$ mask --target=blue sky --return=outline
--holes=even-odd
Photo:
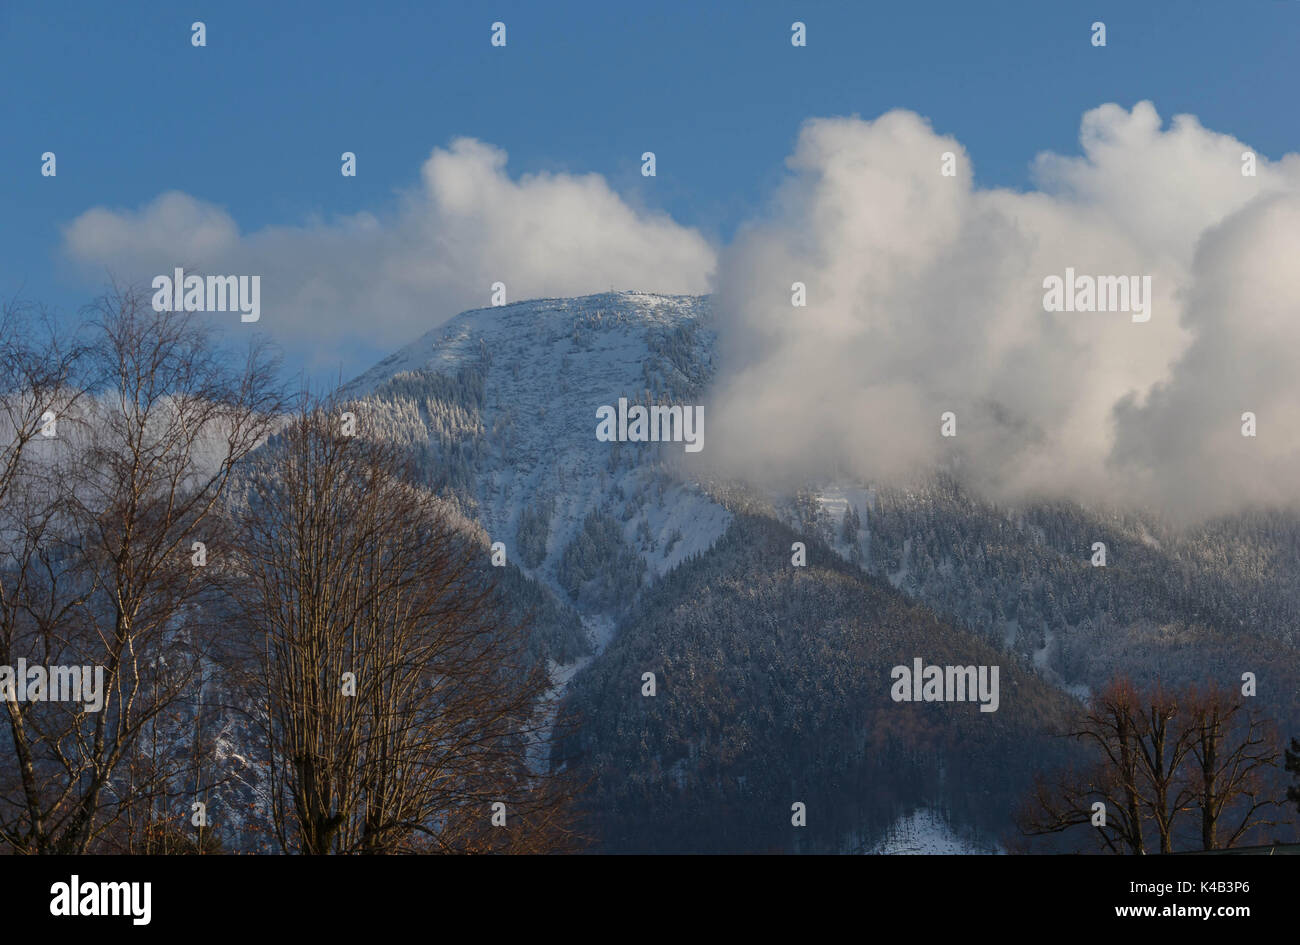
[[[498,3],[6,3],[0,10],[0,128],[0,296],[24,295],[72,311],[102,286],[101,276],[67,259],[60,229],[94,206],[132,210],[173,189],[222,208],[247,232],[365,212],[394,213],[399,193],[416,185],[431,150],[466,135],[509,152],[508,173],[595,172],[631,206],[664,212],[717,245],[727,244],[739,223],[758,214],[780,179],[802,123],[813,116],[876,116],[894,107],[913,109],[969,149],[979,186],[1029,187],[1028,164],[1041,151],[1077,154],[1080,116],[1097,105],[1152,100],[1165,120],[1184,111],[1274,157],[1300,148],[1294,91],[1300,86],[1300,3],[1279,0],[1144,2],[838,3],[800,2]],[[49,149],[58,155],[58,177],[41,178],[38,158]],[[642,179],[639,158],[644,149],[658,154],[658,177]],[[493,20],[507,23],[508,46],[494,50],[488,42]],[[1097,50],[1089,44],[1089,24],[1106,22],[1108,46]],[[790,22],[807,22],[808,47],[790,47]],[[358,154],[358,177],[339,176],[339,153]],[[190,47],[192,20],[207,23],[208,48]]]

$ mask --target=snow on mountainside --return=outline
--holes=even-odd
[[[644,403],[705,404],[716,361],[709,298],[623,292],[572,299],[535,300],[466,312],[395,353],[345,387],[343,395],[363,400],[363,422],[407,442],[428,470],[430,486],[456,497],[493,540],[505,542],[511,561],[561,601],[577,606],[598,650],[645,583],[714,545],[731,516],[691,481],[692,457],[677,443],[601,443],[595,438],[596,408],[626,398]],[[794,497],[772,497],[770,513],[805,534],[816,533],[846,559],[1019,653],[1062,688],[1078,695],[1108,676],[1113,668],[1088,655],[1121,630],[1141,635],[1177,619],[1254,632],[1293,644],[1300,594],[1293,577],[1300,554],[1300,526],[1295,515],[1234,517],[1178,534],[1150,518],[1051,502],[1004,510],[976,499],[942,478],[899,491],[851,481],[810,482]],[[1101,538],[1111,551],[1110,568],[1100,573],[1088,565],[1093,542]]]
[[[644,403],[697,404],[712,371],[714,335],[708,328],[709,299],[612,292],[583,298],[535,300],[465,312],[402,349],[345,386],[342,395],[359,403],[358,417],[374,431],[409,443],[424,458],[430,486],[456,496],[492,539],[505,544],[510,561],[565,602],[577,605],[598,650],[612,625],[609,616],[628,607],[641,585],[712,545],[726,528],[731,516],[693,484],[681,467],[684,457],[681,443],[616,444],[596,440],[596,408],[626,398]]]
[[[1000,848],[979,845],[956,834],[948,823],[938,813],[928,809],[920,809],[904,817],[900,817],[881,840],[867,852],[873,855],[964,855],[998,853],[1003,852]]]
[[[501,570],[503,597],[514,614],[534,614],[533,652],[550,660],[555,693],[580,704],[584,757],[600,759],[608,848],[729,849],[760,836],[747,817],[756,787],[808,768],[826,774],[818,822],[828,830],[822,847],[885,852],[990,852],[1003,828],[949,771],[973,772],[972,783],[1010,793],[1016,778],[1046,762],[1005,745],[1038,746],[1029,723],[1123,674],[1139,683],[1235,685],[1248,670],[1261,681],[1257,703],[1288,732],[1300,724],[1300,515],[1291,510],[1246,513],[1180,529],[1145,514],[1043,500],[1007,509],[969,493],[947,473],[902,487],[858,482],[842,470],[781,495],[754,484],[699,485],[699,458],[676,443],[609,443],[596,439],[597,408],[619,402],[708,407],[717,347],[708,298],[614,292],[581,298],[536,300],[465,312],[391,355],[341,389],[363,432],[405,443],[424,483],[470,520],[476,541],[504,543],[511,567]],[[974,751],[946,740],[956,724],[873,708],[887,693],[887,660],[937,652],[957,662],[1001,663],[1008,695]],[[231,847],[262,848],[268,788],[261,768],[248,762],[263,750],[245,713],[228,709],[231,684],[208,662],[203,678],[213,704],[213,788],[207,800]],[[990,775],[978,751],[1007,752],[1017,763]],[[640,697],[641,668],[660,670],[659,698]],[[188,744],[178,734],[197,714],[170,720],[160,743]],[[789,552],[794,539],[808,543],[809,569],[792,569]],[[862,790],[847,799],[831,790],[851,775]],[[810,745],[839,746],[809,758],[789,753]],[[916,643],[898,656],[881,648],[900,638]],[[1106,568],[1091,564],[1098,540],[1108,549]],[[903,597],[927,605],[930,617],[899,605]]]
[[[1247,669],[1268,678],[1258,702],[1285,726],[1299,716],[1295,630],[1300,604],[1300,519],[1293,513],[1228,518],[1180,531],[1148,515],[1045,500],[1004,508],[967,493],[955,477],[938,471],[921,482],[889,487],[834,475],[779,496],[756,484],[698,485],[706,474],[680,443],[609,443],[596,439],[597,408],[620,402],[707,407],[717,348],[708,298],[614,293],[579,298],[536,300],[465,312],[393,354],[343,388],[365,432],[406,443],[422,479],[507,549],[515,601],[552,604],[540,651],[552,659],[553,683],[585,722],[575,747],[606,792],[589,799],[602,813],[610,849],[685,849],[715,841],[727,849],[762,832],[742,804],[723,822],[692,820],[707,805],[741,803],[768,778],[785,776],[791,745],[838,744],[817,762],[829,785],[851,775],[862,779],[863,803],[826,793],[827,830],[850,829],[854,848],[883,852],[992,850],[1007,825],[974,802],[945,772],[961,770],[1010,804],[1019,782],[1044,762],[1039,740],[1067,704],[1122,674],[1139,682],[1231,684]],[[1001,663],[1007,676],[1024,675],[996,719],[968,734],[1002,742],[949,744],[953,721],[931,724],[919,716],[904,738],[891,703],[874,715],[884,689],[872,682],[897,655],[880,649],[896,638],[914,642],[908,653],[950,651],[955,662]],[[788,553],[794,538],[825,549],[854,579],[827,565],[793,576]],[[646,702],[621,674],[647,666],[661,668],[662,697]],[[892,790],[917,813],[903,817],[874,787],[905,770]],[[1007,752],[1006,770],[986,771],[980,750]],[[741,546],[778,524],[788,530],[760,548]],[[1090,557],[1098,540],[1108,548],[1107,567],[1094,567]],[[865,711],[873,721],[861,731],[843,720]],[[857,588],[833,605],[830,590]],[[856,663],[843,650],[865,646]],[[913,745],[932,745],[918,762]],[[817,584],[807,600],[794,590]],[[691,803],[671,803],[685,790]]]

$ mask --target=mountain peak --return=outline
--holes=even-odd
[[[397,374],[424,369],[451,369],[467,357],[476,356],[479,345],[523,337],[554,341],[559,336],[612,329],[671,328],[685,319],[695,319],[707,313],[708,296],[667,295],[623,290],[569,298],[536,298],[461,312],[379,362],[343,387],[346,396],[363,396]]]

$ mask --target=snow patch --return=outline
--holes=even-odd
[[[890,827],[884,838],[867,852],[871,855],[985,855],[1004,852],[999,846],[983,847],[971,841],[958,836],[942,817],[931,809],[919,809],[906,816],[901,817]]]

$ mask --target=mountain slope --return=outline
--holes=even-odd
[[[1007,827],[1008,813],[1029,787],[1034,772],[1062,761],[1065,746],[1048,733],[1064,717],[1072,701],[1019,660],[1009,658],[978,637],[909,602],[887,583],[864,575],[818,542],[809,546],[808,566],[792,566],[790,548],[798,535],[768,518],[739,516],[715,547],[656,586],[598,661],[575,679],[565,712],[576,732],[559,754],[591,783],[586,803],[606,850],[620,852],[849,852],[866,850],[882,838],[893,821],[925,806],[943,811],[952,822],[980,832],[986,846]],[[920,658],[928,665],[999,666],[999,708],[985,713],[973,702],[895,702],[891,697],[891,669]],[[790,825],[793,802],[806,804],[807,828]],[[656,695],[643,694],[645,672],[655,673]]]
[[[1182,530],[1140,514],[1043,501],[1006,509],[980,501],[946,475],[902,489],[855,481],[810,482],[795,495],[771,495],[744,483],[715,485],[680,444],[599,442],[595,408],[619,402],[704,404],[717,366],[708,299],[613,293],[577,299],[540,300],[466,312],[386,359],[346,387],[365,430],[407,442],[428,486],[449,498],[507,550],[517,598],[548,602],[540,633],[558,685],[570,692],[565,718],[580,725],[565,750],[594,780],[588,807],[610,849],[724,849],[868,849],[920,808],[984,849],[1006,832],[1016,792],[1057,756],[1046,731],[1068,706],[1119,674],[1144,682],[1239,684],[1243,671],[1257,674],[1260,706],[1287,729],[1299,724],[1300,518],[1292,514],[1244,515]],[[993,719],[964,707],[889,703],[881,672],[919,656],[932,663],[1001,664],[1008,693]],[[792,837],[788,828],[791,791],[816,800],[818,827]],[[807,570],[790,567],[788,545],[796,539],[819,551]],[[663,671],[665,692],[654,700],[640,696],[640,674]],[[1095,541],[1108,545],[1107,567],[1090,565]]]
[[[580,604],[592,627],[603,626],[631,605],[643,584],[710,546],[725,529],[730,514],[677,471],[684,452],[678,444],[610,444],[596,440],[596,408],[620,400],[683,403],[699,397],[712,371],[713,336],[706,328],[708,300],[623,293],[568,300],[541,300],[467,312],[390,357],[345,387],[344,395],[357,400],[357,412],[365,430],[410,444],[431,488],[454,497],[494,540],[504,542],[509,560],[567,602]],[[588,587],[596,563],[626,562],[613,586]]]

